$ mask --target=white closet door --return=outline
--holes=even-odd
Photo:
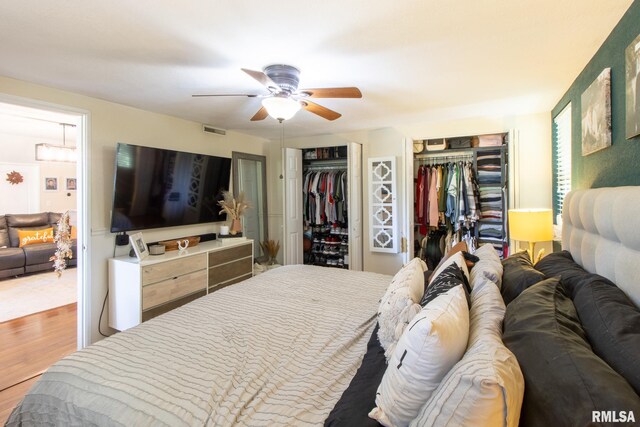
[[[284,148],[283,153],[284,178],[284,265],[303,264],[303,219],[302,188],[303,184],[302,177],[302,151],[298,149]]]
[[[363,249],[362,226],[362,146],[357,143],[349,143],[348,160],[348,192],[349,250],[349,270],[363,271]]]
[[[406,138],[404,140],[404,166],[405,176],[404,181],[405,185],[404,198],[405,201],[404,206],[405,210],[404,223],[404,243],[401,248],[403,255],[403,262],[408,263],[414,256],[414,199],[415,195],[414,182],[414,163],[413,140]]]

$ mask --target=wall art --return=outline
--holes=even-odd
[[[583,93],[581,97],[582,121],[582,155],[585,156],[606,148],[611,146],[611,97],[610,68],[606,68]]]

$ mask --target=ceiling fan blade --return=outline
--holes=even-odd
[[[302,106],[305,110],[309,111],[326,119],[332,121],[341,117],[341,114],[320,105],[314,103],[307,100],[303,100],[305,101],[300,101]]]
[[[253,121],[257,121],[264,120],[268,115],[268,114],[267,110],[263,107],[261,107],[258,111],[250,120]]]
[[[236,97],[240,96],[253,98],[251,97],[257,97],[260,95],[254,94],[195,94],[191,96],[194,97]]]
[[[240,69],[249,75],[273,92],[277,92],[281,91],[280,86],[276,84],[273,80],[262,71],[258,71],[242,68]]]
[[[343,88],[328,88],[306,89],[302,89],[298,92],[301,94],[307,94],[308,97],[313,98],[362,98],[362,94],[360,90],[356,87],[345,87]]]

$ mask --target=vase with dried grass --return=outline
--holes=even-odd
[[[218,201],[218,204],[221,208],[219,214],[226,213],[229,220],[231,220],[231,224],[229,234],[231,235],[235,235],[243,231],[242,230],[241,217],[250,206],[249,202],[245,200],[245,196],[242,192],[235,198],[232,193],[228,191],[222,192],[223,200]]]
[[[276,258],[279,251],[280,247],[279,241],[269,240],[260,242],[260,245],[264,254],[268,257],[268,261],[267,265],[274,265],[276,262]]]

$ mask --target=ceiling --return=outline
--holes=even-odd
[[[408,0],[401,2],[368,0],[305,2],[290,0],[271,2],[227,0],[189,0],[180,3],[170,0],[128,0],[86,1],[25,0],[0,2],[0,54],[0,75],[15,78],[261,137],[277,138],[281,132],[276,120],[248,121],[261,106],[258,98],[191,98],[194,93],[265,93],[262,87],[239,68],[259,70],[272,63],[287,63],[301,69],[300,88],[356,86],[362,90],[363,99],[318,99],[318,103],[344,115],[332,123],[303,110],[285,124],[287,136],[330,134],[424,122],[446,115],[483,114],[484,106],[491,105],[497,114],[550,111],[629,7],[633,0],[457,0]]]

